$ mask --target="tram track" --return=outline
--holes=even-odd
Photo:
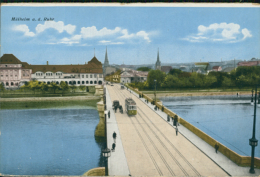
[[[142,129],[144,133],[155,150],[163,162],[166,167],[169,171],[172,176],[176,176],[176,175],[173,170],[169,164],[165,159],[160,151],[156,145],[156,144],[152,139],[147,132],[144,127],[136,117],[137,116],[133,116],[138,123]],[[171,157],[174,158],[175,161],[176,163],[182,170],[186,177],[187,175],[188,177],[188,173],[183,169],[179,163],[178,165],[178,162],[173,156],[171,153]],[[127,98],[126,96],[122,94],[120,90],[116,87],[117,91],[118,90],[117,94],[121,96],[120,97],[124,99]],[[166,147],[163,143],[154,132],[153,133],[160,142],[162,146],[164,146],[165,149]],[[140,133],[136,126],[135,125],[135,124],[132,118],[130,118],[130,119],[132,123],[135,127],[135,128],[138,132],[140,135]],[[168,152],[170,155],[170,151],[167,149],[166,149]],[[148,129],[152,130],[147,124],[146,125],[150,128]],[[139,113],[138,115],[141,117],[141,116]],[[144,120],[143,117],[142,119]]]
[[[157,163],[148,147],[143,138],[144,137],[142,137],[140,132],[136,126],[133,122],[132,119],[130,119],[132,124],[134,127],[138,135],[138,136],[143,144],[146,150],[154,165],[156,169],[160,176],[163,176],[163,174],[160,168]],[[123,99],[124,99],[123,96],[120,95]],[[118,97],[118,94],[116,94],[117,95]]]
[[[144,121],[148,128],[149,128],[156,138],[160,143],[163,147],[168,153],[176,164],[181,170],[184,174],[185,176],[189,176],[189,174],[183,167],[180,163],[174,156],[172,153],[162,141],[155,132],[152,128],[143,117],[140,113],[140,111],[153,126],[164,138],[168,143],[175,151],[192,171],[195,173],[191,175],[193,176],[194,174],[198,176],[202,176],[201,175],[188,161],[182,154],[162,132],[148,117],[139,107],[137,107],[138,111],[138,114],[143,121]],[[144,132],[145,132],[147,136],[149,136],[145,130],[144,130],[143,126],[137,118],[135,117],[138,123],[142,128]],[[168,165],[166,165],[168,169],[171,173],[171,174],[175,175],[172,169],[170,169]],[[117,87],[115,88],[119,91],[116,93],[120,93],[121,95],[121,97],[125,97],[126,99],[126,96],[124,95],[122,96],[122,94]],[[154,142],[152,145],[154,146]],[[157,148],[156,148],[157,150],[159,149]],[[150,137],[149,138],[150,140]]]

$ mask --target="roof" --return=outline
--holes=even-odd
[[[212,69],[220,69],[218,68],[222,66],[213,66]]]
[[[161,71],[168,73],[172,68],[172,66],[161,66]]]
[[[12,54],[4,54],[0,59],[0,63],[9,64],[22,64],[22,68],[25,69],[32,69],[32,73],[34,73],[38,71],[46,72],[48,71],[52,72],[56,72],[60,71],[64,73],[103,73],[102,64],[95,56],[87,63],[89,64],[77,65],[29,65],[28,63],[24,62],[22,62],[18,59]]]
[[[0,63],[3,64],[22,64],[22,62],[12,54],[4,54],[0,59]]]
[[[131,98],[126,98],[125,101],[129,103],[131,105],[136,105],[136,102]]]
[[[239,66],[256,66],[260,64],[260,61],[249,61],[247,62],[240,62],[236,65]]]

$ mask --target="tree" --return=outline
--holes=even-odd
[[[0,84],[0,91],[3,92],[5,91],[4,83],[2,81]]]
[[[47,84],[43,82],[40,84],[40,88],[42,92],[43,95],[46,91],[48,91],[49,88]]]
[[[34,93],[35,95],[35,91],[38,89],[40,89],[40,85],[38,81],[36,80],[32,81],[29,81],[28,85],[27,86],[28,88],[34,91]]]
[[[177,77],[174,75],[167,75],[165,78],[163,84],[162,82],[162,87],[167,88],[177,88],[181,85],[180,84],[178,77]]]
[[[230,78],[226,77],[224,77],[222,82],[222,86],[225,87],[235,86],[234,85],[234,84],[231,80]]]
[[[63,81],[60,82],[60,88],[62,89],[62,93],[63,95],[65,91],[69,90],[69,88],[68,84]]]
[[[155,87],[160,88],[162,83],[163,83],[166,76],[167,75],[163,72],[159,70],[152,70],[150,71],[149,72],[147,78],[147,83],[148,81],[149,88],[154,88],[155,83],[154,80],[158,81],[157,82],[156,84],[157,86]]]
[[[82,91],[85,91],[86,90],[86,86],[81,85],[80,87],[79,85],[79,89]]]
[[[177,76],[183,72],[179,69],[171,69],[168,74],[174,75]]]
[[[48,86],[52,89],[50,90],[53,90],[54,95],[56,90],[57,89],[59,88],[59,84],[58,86],[55,82],[50,82],[52,83]]]
[[[203,87],[206,87],[207,88],[211,86],[212,84],[217,82],[217,78],[215,76],[211,76],[207,75],[209,76],[204,77],[203,82]]]
[[[140,67],[136,69],[138,70],[136,71],[150,71],[152,69],[148,67]]]

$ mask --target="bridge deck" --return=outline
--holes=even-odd
[[[224,171],[188,140],[180,134],[176,135],[176,130],[157,114],[147,106],[147,105],[125,89],[121,90],[119,85],[115,84],[114,86],[107,86],[111,100],[119,100],[124,109],[124,113],[122,115],[118,110],[115,114],[118,129],[121,139],[129,171],[132,176],[185,176],[208,176],[212,175],[217,176],[224,176],[228,175]],[[125,112],[125,99],[129,97],[133,98],[137,104],[137,115],[129,117]],[[114,156],[112,152],[111,157]]]

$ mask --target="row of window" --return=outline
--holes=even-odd
[[[13,85],[18,86],[18,83],[11,82],[10,85],[11,86],[15,86]],[[6,86],[9,86],[9,82],[6,82]]]
[[[70,85],[81,84],[98,84],[96,83],[101,84],[102,84],[102,81],[97,81],[99,82],[95,81],[76,81],[78,82],[74,81],[68,81],[70,82],[66,81],[65,82],[65,83]],[[50,81],[46,82],[44,80],[44,83],[50,84],[51,82]],[[54,83],[59,84],[61,83],[57,81]]]
[[[82,78],[85,78],[83,77],[88,78],[88,75],[89,75],[90,78],[94,78],[92,77],[97,78],[97,74],[92,74],[94,75],[90,74],[86,74],[87,75],[81,75]],[[54,74],[52,73],[45,73],[46,76],[51,76]],[[42,73],[36,73],[36,76],[41,76],[44,74]],[[57,77],[58,76],[62,76],[62,73],[55,73]],[[102,74],[101,75],[100,73],[99,78],[102,78]],[[77,75],[74,75],[75,78]],[[73,77],[73,75],[70,76]],[[80,77],[80,75],[77,76]]]
[[[13,77],[13,75],[10,75],[10,77]],[[2,74],[1,77],[4,77]],[[8,77],[8,75],[5,76]],[[17,75],[14,76],[17,77]]]

